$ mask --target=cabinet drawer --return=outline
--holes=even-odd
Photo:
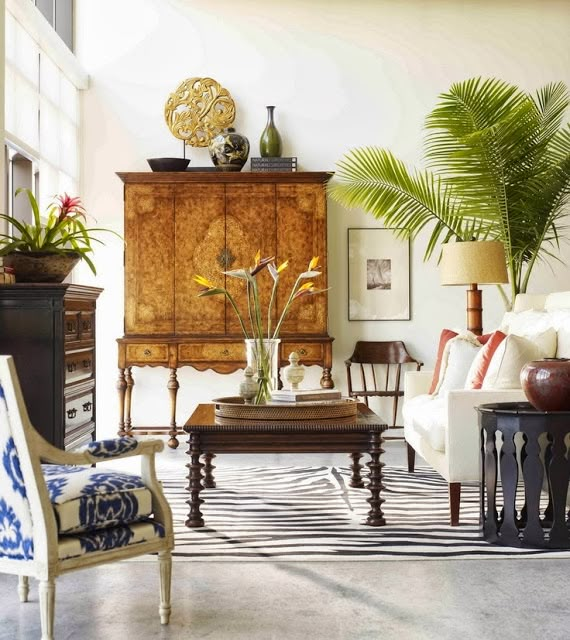
[[[168,344],[128,344],[126,347],[126,354],[127,362],[132,363],[136,362],[145,363],[150,363],[152,362],[168,364]]]
[[[83,424],[94,420],[94,392],[92,390],[84,394],[67,400],[65,406],[65,428],[66,434],[72,431]]]
[[[205,362],[209,361],[226,362],[245,362],[246,357],[245,352],[245,346],[244,342],[237,342],[235,343],[228,343],[184,344],[179,345],[178,351],[179,361],[190,362]]]
[[[79,315],[78,325],[79,335],[80,340],[93,340],[95,335],[95,315],[94,311],[81,311]]]
[[[298,353],[301,364],[305,364],[308,362],[314,362],[318,363],[322,362],[324,354],[323,345],[318,343],[313,344],[311,343],[294,343],[286,342],[281,344],[281,355],[283,360],[288,360],[289,354],[294,351]]]
[[[77,341],[79,338],[79,312],[75,311],[65,311],[64,324],[64,334],[66,342],[71,341]]]
[[[86,350],[88,351],[75,352],[66,354],[65,359],[65,385],[88,379],[93,376],[94,360],[94,350]]]

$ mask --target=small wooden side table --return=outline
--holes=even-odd
[[[570,476],[570,462],[566,440],[570,430],[570,412],[542,412],[535,409],[528,403],[497,403],[477,406],[482,438],[481,522],[485,539],[492,543],[509,546],[566,549],[570,548],[570,529],[566,505]],[[548,485],[549,499],[547,507],[541,511],[540,502],[544,479]],[[524,505],[522,498],[517,501],[517,487],[520,481],[524,486]],[[497,431],[502,435],[503,442],[499,453],[496,438]],[[498,469],[500,473],[502,491],[498,493]]]

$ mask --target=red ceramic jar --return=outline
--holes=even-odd
[[[570,411],[570,358],[546,358],[546,359],[528,362],[523,368],[520,375],[522,388],[530,404],[540,411]]]

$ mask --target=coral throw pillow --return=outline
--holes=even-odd
[[[429,391],[429,394],[433,394],[435,391],[438,385],[443,354],[446,346],[447,342],[458,335],[456,332],[445,328],[441,333],[439,343],[432,381]]]
[[[506,337],[506,334],[498,330],[487,336],[483,346],[477,354],[474,360],[467,376],[465,389],[481,389],[487,371],[492,358],[497,348]]]

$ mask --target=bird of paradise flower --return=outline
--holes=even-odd
[[[297,277],[290,292],[286,303],[276,324],[272,327],[272,314],[281,273],[290,266],[288,259],[276,266],[275,257],[262,258],[258,249],[252,267],[221,272],[227,276],[245,280],[248,313],[249,331],[233,297],[226,288],[218,285],[199,275],[194,275],[193,279],[201,288],[198,297],[224,295],[234,310],[245,338],[255,340],[257,345],[258,366],[257,377],[259,388],[255,403],[260,404],[270,396],[271,382],[269,376],[269,359],[265,339],[277,339],[283,323],[295,300],[307,296],[322,293],[328,289],[317,289],[312,280],[320,275],[318,255],[312,258],[306,271],[301,272]],[[264,329],[263,314],[260,302],[259,289],[256,277],[266,267],[274,280],[266,316],[266,329]]]

